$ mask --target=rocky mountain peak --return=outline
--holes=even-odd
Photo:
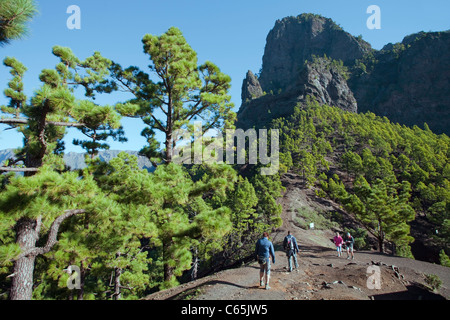
[[[242,89],[242,95],[241,93],[242,102],[247,102],[260,97],[263,95],[263,91],[259,82],[258,78],[254,75],[252,71],[248,70],[246,77],[243,82]]]
[[[238,113],[238,121],[237,126],[243,128],[266,126],[273,118],[287,116],[293,112],[295,106],[306,101],[307,96],[311,96],[321,103],[335,106],[353,112],[357,112],[357,104],[352,92],[347,85],[348,75],[347,65],[351,65],[356,59],[360,58],[371,49],[369,45],[347,33],[330,19],[318,15],[308,14],[303,14],[296,17],[289,17],[276,21],[274,28],[268,33],[263,61],[263,65],[259,78],[249,71],[242,84],[242,105]]]
[[[261,74],[259,80],[263,91],[270,92],[270,91],[277,92],[281,89],[283,91],[294,81],[296,80],[299,72],[303,67],[305,60],[310,60],[313,55],[318,56],[327,56],[336,60],[342,60],[346,66],[355,62],[355,60],[363,57],[365,53],[369,52],[371,48],[369,44],[361,39],[356,38],[346,32],[332,20],[315,14],[302,14],[296,17],[289,17],[276,21],[274,28],[270,31],[267,37]]]
[[[295,17],[288,17],[278,20],[267,36],[261,71],[258,77],[249,71],[243,83],[241,108],[238,113],[238,126],[243,128],[267,126],[272,119],[290,115],[298,103],[302,104],[308,95],[322,103],[353,112],[363,112],[370,111],[380,116],[386,116],[389,120],[410,126],[416,125],[423,128],[425,122],[433,132],[450,135],[450,101],[448,97],[450,78],[450,32],[420,32],[405,36],[402,42],[393,44],[389,43],[380,50],[375,50],[365,41],[346,32],[332,20],[315,14],[302,14]]]

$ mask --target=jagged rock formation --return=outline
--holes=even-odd
[[[270,31],[267,37],[262,68],[259,81],[263,90],[269,93],[271,89],[276,94],[280,89],[284,92],[297,78],[299,73],[303,68],[305,60],[311,60],[313,55],[321,57],[325,55],[336,60],[342,60],[345,65],[353,64],[356,59],[362,58],[364,54],[371,51],[370,45],[364,41],[353,36],[345,31],[329,18],[325,18],[321,16],[312,14],[302,14],[296,17],[289,17],[276,21],[274,28]]]
[[[288,17],[277,21],[273,29],[268,33],[261,72],[257,78],[250,70],[242,84],[242,104],[238,113],[237,126],[244,129],[252,127],[260,128],[268,125],[272,119],[290,115],[297,104],[305,102],[306,97],[310,95],[320,102],[335,106],[353,112],[363,112],[370,111],[380,116],[385,116],[392,121],[410,126],[417,125],[423,128],[425,121],[433,132],[450,134],[450,100],[448,94],[450,87],[450,32],[423,32],[405,37],[401,43],[387,45],[381,50],[377,51],[359,37],[355,37],[346,32],[330,19],[313,14],[302,14],[296,17]],[[342,61],[341,65],[335,61]]]
[[[308,96],[314,96],[320,103],[333,105],[351,112],[357,112],[357,104],[353,95],[346,82],[346,74],[336,66],[331,64],[331,60],[323,58],[317,58],[312,62],[306,63],[293,84],[290,89],[276,95],[270,94],[265,94],[246,101],[241,107],[238,113],[238,123],[237,127],[246,129],[251,127],[260,128],[269,124],[270,120],[280,117],[284,117],[290,115],[297,104],[305,102]],[[243,86],[246,87],[246,79]]]
[[[248,102],[254,99],[256,99],[262,96],[263,96],[263,91],[259,82],[257,78],[250,69],[247,73],[246,77],[243,82],[242,88],[242,92],[241,97],[243,102]]]
[[[263,60],[263,65],[259,79],[249,70],[242,86],[242,105],[238,113],[238,127],[243,128],[266,126],[272,118],[290,115],[297,104],[305,101],[308,95],[314,96],[318,101],[339,107],[352,112],[357,112],[357,103],[346,82],[347,77],[344,64],[349,64],[362,57],[371,50],[369,44],[352,36],[343,30],[330,19],[310,14],[303,14],[297,17],[288,17],[278,21],[268,35]],[[344,65],[333,65],[332,60],[342,60]]]
[[[405,37],[401,43],[387,45],[381,50],[369,55],[357,64],[349,84],[358,102],[358,110],[362,112],[371,111],[378,115],[387,117],[392,121],[410,126],[417,125],[423,128],[425,121],[432,131],[438,134],[443,133],[450,135],[450,100],[448,96],[450,89],[450,32],[433,32],[427,33],[423,32]]]

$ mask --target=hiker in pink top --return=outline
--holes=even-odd
[[[340,236],[338,232],[336,232],[336,237],[335,235],[334,239],[333,239],[337,249],[338,257],[340,257],[341,256],[343,240],[341,236]]]

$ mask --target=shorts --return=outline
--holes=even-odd
[[[286,256],[288,257],[295,256],[295,251],[292,249],[290,249],[286,251]]]
[[[352,244],[347,244],[346,247],[347,251],[350,251],[348,250],[353,251],[353,244],[351,243]]]
[[[262,264],[260,264],[260,272],[264,272],[268,275],[270,275],[270,266],[271,268],[270,261],[270,257],[266,257],[268,258],[264,258],[266,259],[266,263]]]

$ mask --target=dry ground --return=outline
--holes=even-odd
[[[294,207],[300,205],[323,210],[338,210],[332,202],[327,201],[317,202],[313,193],[304,190],[298,186],[295,177],[286,176],[284,180],[286,192],[281,202],[283,206],[283,226],[271,235],[276,251],[276,263],[272,265],[270,291],[259,286],[259,265],[255,262],[236,269],[225,270],[212,275],[174,288],[149,295],[146,300],[181,300],[185,299],[204,300],[369,300],[394,299],[409,300],[448,299],[450,295],[450,268],[425,262],[368,251],[355,252],[355,260],[347,260],[345,252],[342,257],[337,257],[334,246],[330,240],[333,236],[333,231],[307,230],[297,227],[294,223]],[[298,240],[301,252],[298,257],[299,268],[291,273],[287,271],[287,258],[280,245],[289,229]],[[380,267],[381,289],[368,289],[368,267],[373,265]],[[431,292],[425,285],[425,274],[436,274],[442,281],[442,286],[439,292]]]

